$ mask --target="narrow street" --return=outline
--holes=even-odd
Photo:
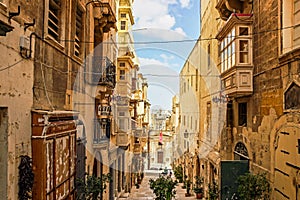
[[[149,179],[153,178],[157,178],[159,175],[158,173],[154,173],[150,171],[146,171],[145,174],[145,176],[141,184],[140,185],[139,189],[138,189],[134,186],[131,191],[131,192],[127,198],[120,198],[120,200],[126,200],[124,199],[131,200],[154,200],[155,198],[155,196],[149,186]],[[176,187],[176,196],[172,199],[179,200],[191,199],[195,199],[197,198],[193,195],[189,197],[185,197],[185,194],[186,190],[182,188],[183,183],[179,183]]]

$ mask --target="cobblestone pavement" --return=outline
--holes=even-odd
[[[155,200],[155,195],[149,186],[149,179],[152,178],[157,178],[158,176],[158,174],[152,173],[146,173],[144,178],[138,190],[134,185],[133,187],[130,194],[129,193],[129,197],[125,198],[118,198],[121,200]],[[195,195],[193,195],[189,197],[185,197],[186,190],[184,189],[182,189],[182,183],[181,183],[176,186],[176,197],[172,199],[175,200],[183,200],[196,199]]]

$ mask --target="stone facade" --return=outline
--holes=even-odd
[[[198,158],[193,159],[193,165],[201,169],[192,174],[204,175],[205,185],[214,179],[222,178],[220,173],[221,169],[220,162],[227,160],[249,160],[249,168],[252,173],[266,173],[272,188],[271,199],[299,199],[299,161],[299,127],[297,123],[299,116],[299,48],[297,32],[297,27],[294,21],[298,16],[297,1],[237,1],[221,0],[217,2],[207,1],[201,1],[201,15],[202,23],[201,38],[217,38],[219,43],[214,43],[214,39],[200,41],[203,53],[196,52],[194,47],[187,62],[191,60],[193,54],[201,55],[210,54],[212,61],[220,72],[222,94],[218,98],[214,97],[214,93],[209,94],[205,88],[200,89],[201,93],[199,97],[200,112],[202,118],[199,129],[199,139],[207,134],[206,127],[208,127],[206,102],[223,103],[220,109],[227,113],[222,118],[222,111],[218,116],[225,120],[223,126],[218,129],[218,140],[216,144],[208,141],[214,149],[199,162]],[[234,60],[227,62],[227,57],[223,57],[222,52],[224,48],[223,41],[228,38],[235,38],[224,44],[229,45],[235,43]],[[189,168],[189,158],[183,156],[176,164],[188,163],[186,167]],[[202,69],[209,64],[204,57],[198,64]],[[195,150],[201,157],[201,148],[206,145],[200,143]],[[251,45],[246,49],[242,50],[241,41]],[[211,121],[212,127],[220,125],[221,121]],[[209,42],[212,46],[212,53],[208,48]],[[244,88],[248,87],[248,91],[239,86],[243,84]],[[212,10],[216,7],[219,13]],[[188,67],[185,63],[183,71]],[[206,86],[211,86],[206,81]],[[224,59],[227,63],[224,67]],[[182,108],[184,103],[180,101]],[[183,126],[182,120],[179,126]],[[241,55],[246,52],[247,56]],[[205,75],[202,70],[201,75]]]

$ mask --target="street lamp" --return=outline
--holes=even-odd
[[[188,133],[186,129],[184,133],[184,138],[188,138]]]

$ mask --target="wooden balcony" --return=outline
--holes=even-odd
[[[252,66],[247,67],[243,66],[234,66],[225,72],[221,74],[221,76],[222,86],[225,93],[228,97],[233,97],[235,98],[244,96],[251,95],[253,91],[253,70]]]
[[[116,71],[116,67],[114,64],[108,57],[104,56],[105,57],[99,56],[94,56],[93,59],[92,81],[92,83],[95,85],[104,85],[114,88],[116,84],[116,79],[115,75]]]
[[[122,148],[126,148],[126,150],[129,144],[130,144],[129,137],[127,133],[118,133],[117,136],[117,146],[121,147]]]

